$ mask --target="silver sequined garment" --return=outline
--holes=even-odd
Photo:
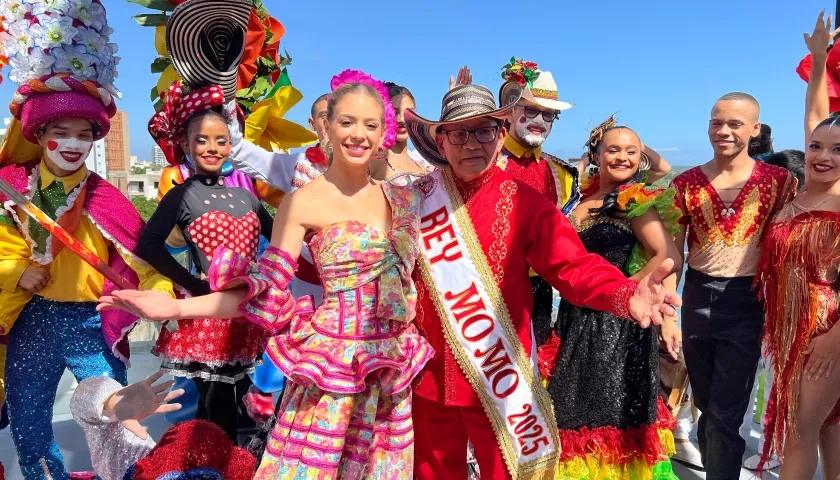
[[[155,444],[151,437],[142,440],[125,428],[114,418],[103,416],[104,403],[111,395],[122,387],[117,381],[108,377],[99,376],[85,379],[77,387],[71,399],[70,408],[73,416],[83,430],[88,443],[94,470],[102,480],[121,480],[129,467],[148,454]]]

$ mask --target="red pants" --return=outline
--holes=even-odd
[[[465,407],[449,406],[414,395],[413,400],[413,415],[415,434],[415,480],[465,480],[467,476],[467,455],[468,441],[472,442],[476,459],[481,473],[481,480],[507,480],[511,478],[507,471],[493,428],[482,407]]]

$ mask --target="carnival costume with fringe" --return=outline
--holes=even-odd
[[[11,105],[13,118],[0,152],[1,176],[118,273],[141,289],[156,289],[172,295],[172,283],[133,254],[143,223],[134,206],[115,188],[81,163],[79,170],[58,179],[41,160],[44,153],[37,144],[37,131],[52,121],[69,118],[88,119],[94,127],[94,141],[106,136],[110,128],[110,118],[116,113],[114,81],[116,74],[116,45],[109,43],[110,30],[100,0],[84,2],[3,1],[4,10],[15,13],[3,19],[3,47],[12,69],[11,79],[19,84]],[[97,299],[116,287],[5,198],[3,199],[6,214],[0,217],[0,334],[9,332],[7,386],[12,435],[24,478],[67,478],[63,460],[52,433],[52,406],[63,370],[68,367],[78,380],[104,373],[125,384],[128,349],[126,337],[138,319],[125,312],[110,311],[99,314],[95,309]],[[22,274],[32,264],[49,270],[51,282],[34,295],[17,285]]]
[[[765,418],[765,441],[762,452],[765,459],[782,454],[785,440],[796,436],[796,419],[803,374],[809,358],[806,352],[812,339],[828,332],[838,321],[837,265],[840,260],[840,213],[826,211],[796,212],[794,203],[788,203],[782,210],[765,237],[756,283],[765,305],[766,319],[764,338],[765,354],[773,360],[773,382]],[[824,425],[840,425],[840,400],[838,402]]]
[[[257,198],[241,188],[229,186],[229,179],[219,175],[195,175],[168,192],[151,218],[138,244],[138,254],[194,296],[210,294],[210,286],[198,276],[209,273],[209,260],[218,247],[225,246],[253,260],[257,258],[260,235],[270,237],[274,221]],[[168,328],[161,331],[154,352],[162,358],[161,368],[172,375],[233,384],[254,370],[256,362],[261,356],[266,334],[260,328],[240,319],[202,319],[179,320],[173,332]],[[176,82],[170,87],[164,107],[149,121],[149,129],[155,140],[170,139],[177,143],[184,134],[184,122],[201,110],[222,106],[226,98],[218,86],[201,88],[186,94],[180,83]],[[183,232],[196,273],[192,273],[167,253],[164,242],[175,225]],[[229,401],[230,412],[218,412],[218,418],[236,417],[236,395],[231,391]],[[234,439],[236,426],[222,425]],[[198,418],[213,420],[202,407]],[[215,405],[214,410],[221,409],[223,405]],[[202,394],[201,407],[206,403]]]

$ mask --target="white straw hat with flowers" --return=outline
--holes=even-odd
[[[573,104],[560,100],[557,85],[551,72],[539,70],[535,62],[526,61],[512,57],[509,63],[502,68],[502,78],[507,81],[502,85],[499,95],[502,105],[507,105],[512,99],[516,98],[537,106],[557,111],[562,111],[572,108]]]

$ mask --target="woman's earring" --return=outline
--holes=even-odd
[[[331,143],[329,140],[325,140],[320,143],[320,147],[328,157],[333,154],[333,148]]]
[[[375,155],[376,160],[383,160],[387,158],[387,150],[380,146]]]
[[[639,170],[646,171],[650,170],[651,166],[651,161],[649,157],[646,153],[642,152],[639,164]]]

